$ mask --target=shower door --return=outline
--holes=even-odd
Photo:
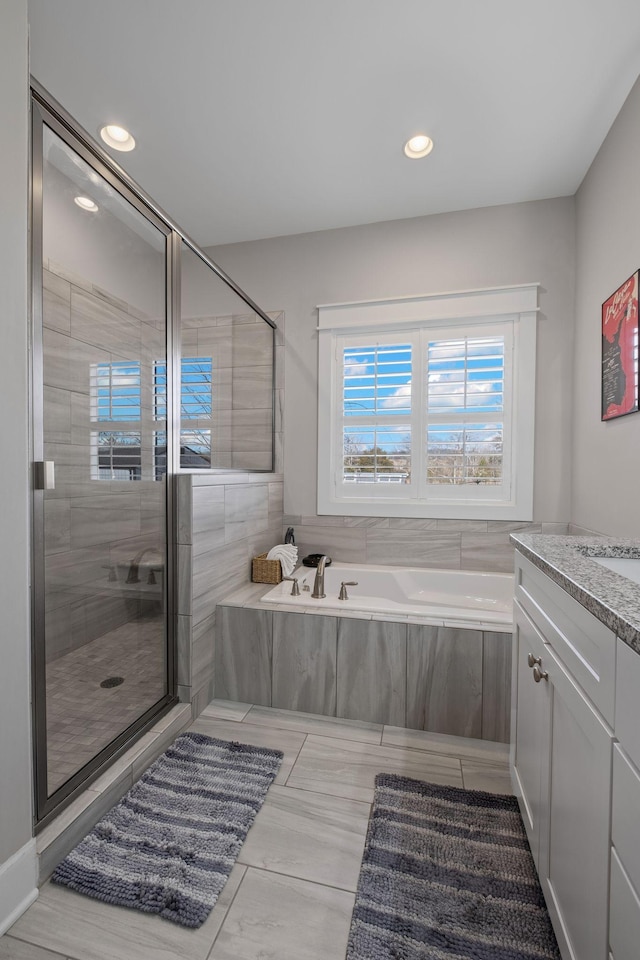
[[[41,822],[174,700],[170,605],[171,561],[168,535],[171,505],[169,497],[167,419],[172,394],[168,376],[168,271],[171,231],[132,190],[54,115],[34,100],[33,149],[33,528],[34,710],[37,819]]]

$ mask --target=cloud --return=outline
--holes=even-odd
[[[399,387],[394,391],[393,395],[381,401],[378,406],[389,409],[405,409],[411,405],[411,379],[409,382]]]
[[[459,407],[463,406],[463,402],[465,384],[463,381],[451,382],[448,375],[437,375],[429,377],[429,388],[436,382],[448,388],[441,393],[438,389],[433,392],[429,389],[431,406],[454,406]],[[500,399],[502,394],[502,385],[496,386],[494,381],[481,382],[471,381],[466,387],[473,386],[473,390],[467,390],[467,406],[476,406],[482,402],[480,398],[484,395],[495,395],[496,400]]]
[[[373,375],[373,366],[364,358],[353,357],[353,359],[345,360],[344,369],[344,377],[356,376]]]
[[[464,396],[464,382],[451,382],[448,375],[435,375],[430,378],[429,384],[431,385],[435,382],[442,384],[447,389],[441,393],[437,391],[431,394],[431,406],[450,406],[461,407]],[[381,401],[380,407],[388,409],[405,409],[411,405],[411,381],[395,389],[393,395]],[[467,406],[476,406],[480,403],[487,403],[479,398],[483,396],[489,396],[495,394],[498,401],[502,391],[491,382],[484,383],[473,383],[474,390],[467,393]]]

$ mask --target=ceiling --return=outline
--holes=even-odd
[[[110,153],[200,245],[205,246],[492,205],[574,194],[640,71],[640,2],[634,0],[339,0],[55,0],[29,0],[32,73],[93,136],[109,121],[127,127],[138,141],[133,153]],[[436,142],[431,156],[408,161],[401,150],[406,139],[423,131]]]

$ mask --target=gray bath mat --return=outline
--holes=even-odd
[[[212,909],[230,873],[245,838],[281,765],[282,752],[216,739],[197,733],[185,733],[158,759],[120,801],[58,866],[51,880],[105,902],[159,915],[187,927],[200,927]]]
[[[425,783],[394,775],[380,774],[376,779],[376,788],[350,931],[347,960],[494,960],[561,960],[515,797]]]

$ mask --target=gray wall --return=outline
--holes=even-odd
[[[3,3],[0,36],[0,127],[11,134],[4,137],[0,160],[0,205],[3,227],[0,236],[2,350],[0,354],[0,384],[3,412],[0,422],[1,475],[4,504],[0,553],[0,608],[2,612],[0,643],[3,682],[0,706],[0,866],[30,839],[31,827],[29,681],[28,546],[27,353],[27,235],[28,103],[27,6],[25,0],[12,0]]]
[[[570,511],[572,365],[574,296],[574,199],[560,199],[502,206],[210,248],[208,253],[267,309],[283,309],[287,317],[285,399],[284,411],[285,515],[310,527],[308,539],[319,549],[331,548],[331,531],[325,520],[315,523],[317,442],[317,304],[539,281],[538,376],[534,521],[566,523]],[[506,525],[461,524],[448,528],[442,551],[437,543],[445,529],[435,529],[427,564],[453,566],[511,566]],[[366,533],[343,530],[334,552],[342,559],[369,559]],[[390,523],[388,538],[410,562],[421,562],[423,544],[433,536],[426,528],[417,553],[398,534],[401,525]],[[465,562],[463,534],[489,536],[488,542],[500,548],[494,563],[481,542],[474,542]],[[386,526],[378,524],[375,539],[385,553]],[[342,556],[347,545],[358,546],[358,555]],[[318,543],[318,527],[324,528],[324,542]],[[345,526],[342,518],[331,518],[332,524]],[[299,539],[307,546],[304,528]]]
[[[576,196],[577,225],[576,318],[573,423],[573,476],[572,521],[577,526],[616,536],[640,537],[640,511],[638,498],[640,467],[640,413],[602,423],[600,419],[601,303],[640,266],[640,191],[638,178],[640,150],[640,79],[635,85],[596,157]]]

